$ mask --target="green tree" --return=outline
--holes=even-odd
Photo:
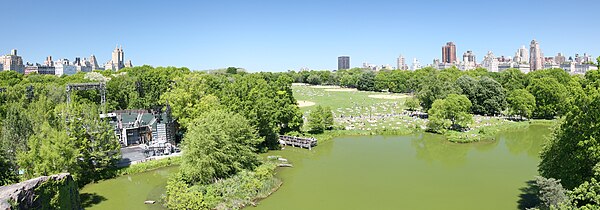
[[[460,91],[458,87],[456,87],[455,80],[452,78],[456,77],[448,72],[443,74],[434,71],[421,82],[421,88],[417,94],[417,96],[421,102],[422,108],[426,111],[431,108],[434,101],[438,99],[442,99],[446,98],[450,94],[457,93]]]
[[[571,191],[569,197],[570,197],[569,202],[566,206],[560,206],[564,209],[597,209],[600,205],[600,184],[595,177],[590,179],[592,180],[586,181]]]
[[[399,93],[406,93],[410,92],[407,85],[409,78],[409,71],[401,70],[396,70],[391,72],[389,80],[389,90],[390,92]]]
[[[174,175],[170,176],[166,186],[165,206],[169,209],[211,209],[205,202],[203,202],[204,197],[203,193],[190,187],[185,181],[181,173],[177,173]]]
[[[528,83],[528,78],[526,74],[522,72],[518,69],[511,68],[504,71],[500,72],[500,78],[499,82],[501,83],[503,87],[510,91],[517,89],[523,89],[527,87]]]
[[[419,109],[420,107],[420,102],[418,98],[414,97],[410,97],[405,101],[405,105],[408,110],[411,111],[415,111]]]
[[[30,136],[34,133],[32,123],[30,118],[27,114],[27,110],[23,108],[23,104],[19,103],[11,103],[7,105],[6,117],[2,123],[2,132],[0,137],[1,143],[1,149],[7,152],[6,154],[9,161],[15,163],[17,153],[27,151],[27,141]]]
[[[223,78],[207,74],[197,73],[192,73],[183,77],[174,78],[175,84],[168,92],[161,95],[162,104],[169,104],[172,110],[172,114],[177,120],[184,130],[187,128],[191,122],[203,113],[212,109],[217,109],[221,108],[221,103],[219,99],[215,94],[219,94],[218,92],[219,86],[210,86],[214,83],[225,82]]]
[[[326,129],[330,129],[333,125],[334,122],[332,112],[330,108],[328,107],[323,107],[319,105],[317,106],[316,106],[314,110],[312,110],[308,117],[308,124],[309,132],[314,133],[323,133]]]
[[[533,117],[550,119],[563,114],[566,106],[568,90],[554,78],[546,77],[547,78],[533,79],[530,85],[527,90],[535,97],[536,104],[536,108],[533,113]]]
[[[379,91],[381,90],[376,90],[375,85],[375,74],[371,71],[367,71],[363,73],[362,73],[359,78],[357,82],[357,89],[363,91]]]
[[[381,70],[383,71],[379,71],[375,76],[374,81],[374,89],[378,91],[390,90],[391,88],[391,79],[390,81],[391,72],[385,70]]]
[[[320,85],[322,84],[322,80],[320,75],[316,74],[312,74],[307,78],[307,82],[312,85]]]
[[[442,132],[446,129],[461,130],[468,127],[468,126],[472,121],[472,115],[468,113],[472,105],[468,98],[464,95],[450,94],[446,99],[440,99],[436,100],[432,106],[432,108],[428,111],[429,119],[428,130],[435,132]]]
[[[493,79],[486,76],[481,77],[479,80],[467,75],[464,75],[457,79],[456,83],[458,87],[462,90],[462,94],[468,97],[473,104],[471,108],[472,112],[476,114],[491,115],[498,114],[506,108],[506,103],[505,92],[501,84]]]
[[[2,168],[2,170],[0,170],[0,186],[8,185],[18,181],[18,177],[16,172],[15,171],[15,167],[14,163],[9,160],[4,150],[0,150],[0,168]]]
[[[182,160],[181,171],[184,178],[190,184],[196,183],[205,184],[211,183],[219,179],[227,178],[244,169],[252,169],[259,164],[258,156],[254,153],[257,149],[258,144],[263,141],[257,136],[256,132],[245,118],[239,114],[235,114],[220,110],[214,110],[202,114],[195,120],[191,124],[182,142],[184,151]]]
[[[56,109],[60,116],[66,117],[65,128],[69,138],[73,140],[73,145],[77,150],[76,162],[77,166],[76,170],[70,171],[80,186],[95,181],[101,180],[112,176],[117,163],[120,158],[120,144],[114,133],[113,127],[99,118],[99,106],[92,104],[71,104],[67,106],[58,106]]]
[[[589,180],[594,176],[594,168],[600,161],[600,141],[598,141],[600,121],[600,94],[597,89],[589,89],[586,94],[577,96],[570,110],[565,117],[559,128],[555,129],[554,133],[544,147],[541,153],[541,161],[538,169],[541,176],[551,178],[560,179],[562,184],[568,189],[572,189]]]
[[[226,73],[231,74],[237,74],[238,70],[236,67],[229,67],[226,69]]]
[[[433,103],[428,111],[428,117],[427,130],[431,132],[440,133],[446,132],[444,131],[451,126],[451,122],[450,121],[446,116],[448,115],[446,109],[445,100],[443,99],[438,99],[433,102]]]
[[[122,110],[132,108],[134,108],[138,105],[134,103],[141,101],[139,94],[142,88],[135,85],[140,83],[135,78],[125,74],[122,75],[117,75],[107,82],[106,85],[107,109],[110,110]]]
[[[598,56],[596,60],[596,63],[599,70],[600,68],[600,56]]]
[[[560,183],[560,181],[552,178],[546,178],[537,176],[535,180],[536,181],[536,185],[539,191],[538,194],[538,198],[540,199],[543,209],[550,209],[559,207],[560,204],[568,200],[567,192]]]
[[[18,153],[18,162],[20,167],[24,172],[24,177],[28,179],[40,176],[45,176],[65,172],[69,172],[73,173],[75,179],[84,174],[77,173],[78,169],[77,163],[78,149],[75,144],[75,139],[68,136],[64,130],[56,130],[47,124],[43,124],[41,129],[29,138],[28,144],[29,150]],[[90,174],[87,176],[93,176],[96,174]]]
[[[536,104],[535,97],[530,93],[526,90],[522,89],[515,89],[510,92],[507,99],[509,106],[509,113],[514,116],[520,116],[522,120],[523,117],[530,118],[532,114]]]

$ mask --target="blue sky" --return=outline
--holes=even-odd
[[[41,62],[49,55],[58,58],[88,57],[94,53],[101,64],[109,60],[111,52],[117,44],[123,45],[126,59],[131,59],[134,65],[183,66],[198,70],[221,68],[231,66],[242,67],[252,71],[282,71],[304,67],[312,69],[337,69],[337,55],[351,55],[351,66],[359,66],[364,62],[395,65],[395,58],[401,53],[410,61],[415,57],[425,64],[441,56],[441,46],[450,40],[456,43],[458,58],[467,50],[473,50],[479,62],[489,49],[496,55],[512,56],[521,45],[527,45],[534,38],[538,40],[545,55],[549,56],[561,52],[567,55],[586,52],[596,57],[600,54],[600,17],[596,15],[600,7],[600,1],[560,1],[516,0],[494,1],[426,1],[354,1],[344,0],[320,1],[316,0],[300,1],[267,0],[261,1],[198,1],[132,0],[88,1],[75,0],[55,1],[21,0],[3,2],[0,14],[4,24],[0,33],[0,53],[5,54],[15,47],[27,62]]]

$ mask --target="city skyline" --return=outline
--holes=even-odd
[[[394,64],[401,53],[408,62],[415,58],[424,64],[429,64],[434,59],[440,59],[440,45],[451,41],[455,43],[457,58],[469,49],[481,59],[489,50],[500,56],[513,56],[516,49],[536,39],[542,47],[545,56],[553,56],[559,53],[569,56],[586,53],[596,56],[600,55],[600,43],[595,37],[599,29],[590,26],[598,2],[588,1],[560,2],[533,1],[529,2],[506,1],[501,4],[490,2],[478,2],[477,8],[467,1],[439,2],[432,4],[415,2],[403,3],[378,1],[374,2],[326,2],[312,1],[300,3],[283,2],[196,2],[186,1],[175,3],[148,1],[143,3],[112,1],[95,2],[63,1],[59,2],[11,1],[2,4],[11,9],[0,14],[5,19],[11,19],[10,33],[0,33],[0,52],[7,55],[11,49],[18,49],[25,62],[42,63],[47,56],[51,55],[56,58],[87,57],[92,54],[96,55],[99,63],[111,60],[107,52],[117,43],[128,50],[128,56],[136,65],[171,66],[183,66],[198,70],[222,68],[230,66],[242,67],[252,71],[284,71],[289,69],[298,70],[302,68],[334,70],[337,64],[332,58],[347,54],[353,59],[352,68],[364,62],[383,64]],[[440,13],[452,11],[455,20],[468,20],[476,28],[467,28],[457,24],[444,26],[444,33],[438,33]],[[73,17],[67,12],[54,15],[44,15],[48,8],[59,8],[66,11],[84,10],[89,16]],[[499,11],[515,11],[510,14],[492,14],[481,8],[494,8]],[[519,21],[532,21],[537,19],[554,24],[518,24]],[[351,15],[358,11],[378,11],[376,15]],[[55,32],[60,24],[67,25],[58,33],[29,33],[33,31]],[[561,30],[565,28],[586,28],[585,33],[573,30]],[[560,17],[546,11],[560,11]],[[534,7],[539,9],[527,11]]]

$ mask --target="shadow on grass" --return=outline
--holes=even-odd
[[[102,202],[107,200],[106,198],[95,193],[82,193],[80,194],[81,204],[84,209],[86,208],[89,208]]]
[[[522,188],[520,188],[521,193],[519,196],[520,198],[518,202],[518,208],[520,209],[524,209],[533,208],[539,205],[541,201],[539,199],[537,196],[539,190],[536,184],[535,180],[530,180],[526,182],[527,186]]]

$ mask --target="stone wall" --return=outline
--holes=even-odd
[[[69,173],[62,173],[56,175],[39,177],[15,184],[7,186],[0,187],[0,210],[29,209],[82,209],[79,197],[78,187]]]

